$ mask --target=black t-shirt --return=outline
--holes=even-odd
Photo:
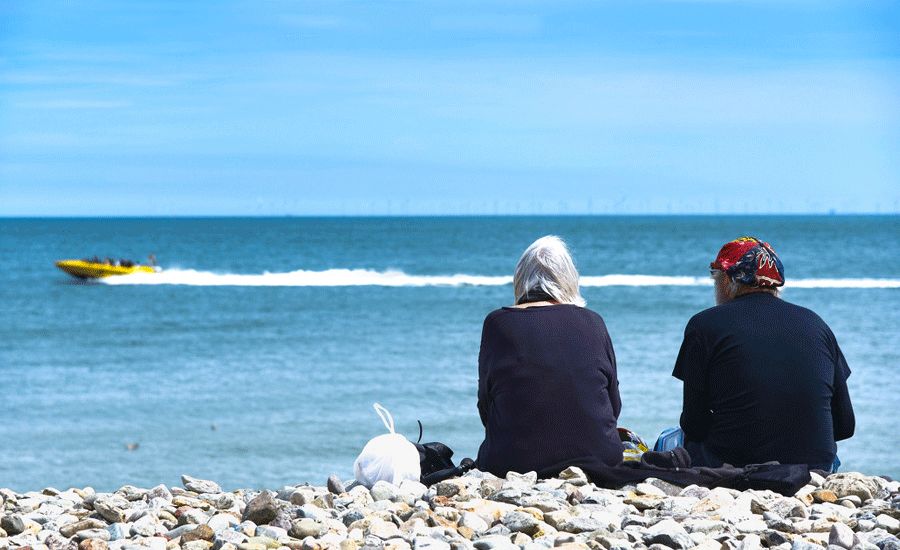
[[[836,451],[835,441],[851,437],[856,425],[846,383],[850,370],[831,330],[821,318],[813,312],[766,293],[750,293],[697,314],[688,323],[673,375],[684,382],[684,397],[681,424],[687,440],[700,442],[727,463],[738,466],[775,460],[784,463],[808,464],[812,467],[830,470]]]
[[[485,438],[479,450],[477,462],[479,469],[503,476],[509,471],[524,472],[535,471],[542,477],[552,477],[568,466],[591,467],[621,463],[623,447],[617,432],[617,418],[621,409],[614,352],[605,324],[597,313],[575,305],[561,304],[524,308],[503,308],[490,313],[484,322],[479,360],[478,408],[485,431]]]

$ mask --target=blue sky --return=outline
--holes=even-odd
[[[285,1],[155,2],[0,0],[0,215],[174,215],[821,212],[900,212],[900,4],[893,2],[768,1],[488,2],[289,2]]]

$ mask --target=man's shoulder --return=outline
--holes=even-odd
[[[688,328],[698,329],[718,327],[734,316],[741,315],[746,304],[737,299],[726,303],[710,307],[695,314],[688,323]],[[825,325],[824,320],[816,313],[810,309],[784,300],[780,298],[775,298],[766,302],[766,307],[776,311],[782,316],[791,317],[794,321]]]

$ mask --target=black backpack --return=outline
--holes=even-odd
[[[438,442],[420,443],[422,435],[422,425],[419,421],[419,439],[414,445],[419,453],[421,472],[421,481],[424,485],[429,486],[449,478],[459,476],[475,467],[474,460],[465,457],[457,467],[452,460],[453,450],[443,443]]]

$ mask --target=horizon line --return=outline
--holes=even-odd
[[[664,213],[656,212],[594,213],[444,213],[434,214],[416,213],[348,214],[177,214],[172,215],[158,214],[126,214],[120,215],[98,214],[93,215],[71,214],[52,215],[14,214],[0,214],[0,220],[77,219],[230,219],[280,219],[295,218],[318,219],[348,219],[369,218],[373,219],[410,218],[593,218],[636,217],[819,217],[849,217],[856,216],[879,217],[900,216],[900,211],[882,212],[861,211],[859,212],[745,212],[741,213],[699,212]]]

